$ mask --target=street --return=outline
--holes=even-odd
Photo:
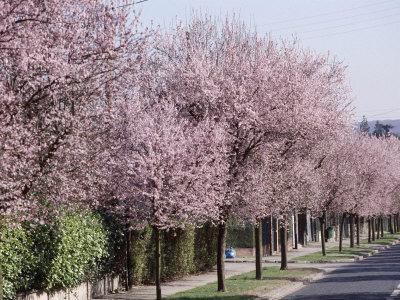
[[[283,298],[287,300],[291,299],[300,300],[321,300],[358,299],[362,300],[379,299],[400,299],[400,245],[396,245],[364,260],[341,267],[329,273],[323,278],[301,289],[294,293]]]

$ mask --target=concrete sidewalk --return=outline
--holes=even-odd
[[[213,271],[202,274],[188,276],[179,280],[175,281],[167,282],[162,284],[162,296],[172,295],[178,292],[184,291],[213,282],[217,281],[217,272]],[[131,290],[127,293],[111,294],[101,297],[101,299],[142,299],[140,300],[156,299],[155,290],[155,286],[145,285],[147,286],[136,286]],[[225,267],[226,273],[226,278],[248,272],[254,270],[254,263],[246,262],[238,264],[227,263]]]
[[[179,280],[168,282],[162,284],[162,295],[166,296],[170,295],[217,281],[217,271],[213,271],[202,274],[188,276]],[[125,293],[111,294],[101,297],[101,299],[140,299],[144,300],[155,299],[155,286],[145,285],[147,286],[136,286],[130,291]],[[227,259],[225,264],[226,274],[226,278],[255,270],[254,258],[250,257],[246,258]],[[306,246],[295,250],[288,251],[288,261],[300,256],[321,251],[320,243],[310,243]],[[280,255],[275,255],[271,256],[263,257],[263,261],[272,264],[280,262]],[[329,242],[326,244],[327,248],[337,245],[337,242]]]

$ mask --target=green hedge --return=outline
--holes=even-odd
[[[194,264],[197,272],[202,272],[211,270],[215,266],[217,262],[217,244],[218,228],[210,224],[211,223],[207,223],[200,228],[195,229],[195,245],[194,249],[195,253],[194,258]]]
[[[132,255],[133,273],[133,284],[139,284],[151,281],[151,271],[154,266],[151,255],[154,251],[153,232],[152,227],[148,226],[141,230],[133,231],[131,234],[132,243],[131,244]]]
[[[107,257],[108,235],[99,216],[91,213],[83,214],[70,214],[57,219],[53,225],[41,225],[27,224],[17,227],[2,225],[0,227],[1,240],[0,245],[0,265],[2,270],[4,281],[3,285],[4,299],[14,299],[15,293],[38,289],[51,290],[74,287],[84,281],[94,277],[99,271],[100,262]]]
[[[162,272],[161,276],[163,281],[181,277],[188,274],[191,274],[212,269],[216,263],[216,236],[217,232],[216,228],[206,223],[202,228],[191,228],[171,230],[162,232],[161,237],[162,261]],[[153,282],[154,258],[154,251],[155,245],[152,227],[148,226],[142,230],[133,231],[131,235],[131,240],[133,271],[133,283],[138,284],[149,283]]]
[[[24,224],[14,228],[0,223],[0,268],[3,274],[3,285],[4,299],[14,299],[16,293],[29,291],[33,289],[49,291],[74,287],[84,281],[99,278],[107,273],[121,274],[125,279],[126,265],[126,237],[124,233],[125,228],[111,219],[92,213],[83,213],[79,214],[68,214],[56,219],[52,225]],[[181,277],[185,275],[212,269],[216,263],[216,241],[217,229],[208,223],[201,228],[190,228],[164,231],[161,236],[162,258],[162,277],[163,281]],[[133,271],[133,282],[137,284],[153,282],[154,258],[154,236],[152,228],[148,226],[142,230],[131,232],[131,240]]]
[[[100,271],[98,267],[101,261],[107,256],[108,244],[108,237],[105,229],[99,216],[95,214],[71,214],[57,220],[52,228],[50,229],[51,233],[46,236],[50,237],[47,243],[48,249],[41,249],[40,253],[47,253],[42,269],[46,275],[43,281],[45,290],[50,290],[73,287],[78,285],[82,282],[96,276],[96,273]]]
[[[254,242],[254,227],[250,224],[244,224],[235,220],[234,218],[230,218],[227,223],[227,227],[226,246],[228,247],[230,246],[236,248],[253,248]]]
[[[196,271],[194,256],[195,258],[195,233],[193,228],[186,228],[185,230],[179,229],[169,231],[164,233],[163,238],[163,253],[162,274],[162,278],[165,280],[171,279],[193,273]]]
[[[31,238],[26,229],[21,226],[13,227],[7,226],[4,222],[0,226],[0,266],[3,279],[2,282],[4,299],[14,299],[17,292],[27,289],[33,284],[34,279],[32,275],[32,269],[36,262],[36,258],[31,251],[33,243]]]

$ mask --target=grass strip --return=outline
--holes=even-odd
[[[217,292],[217,283],[214,282],[166,297],[166,299],[218,299],[241,300],[254,299],[261,295],[269,292],[275,289],[290,283],[291,281],[300,280],[312,274],[320,272],[319,270],[311,268],[305,268],[291,269],[282,271],[276,266],[264,268],[262,274],[264,279],[260,280],[256,280],[254,271],[231,277],[226,280],[226,292]]]

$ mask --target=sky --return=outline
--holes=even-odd
[[[300,40],[302,45],[321,53],[328,53],[342,61],[348,66],[347,70],[348,80],[352,90],[352,95],[355,117],[360,120],[364,114],[369,120],[380,119],[400,119],[400,0],[148,0],[137,5],[141,12],[142,21],[143,25],[158,25],[162,28],[168,28],[177,21],[188,21],[193,11],[200,10],[214,16],[224,16],[228,14],[239,15],[243,21],[256,28],[260,34],[269,34],[275,38],[288,38],[295,36]]]

